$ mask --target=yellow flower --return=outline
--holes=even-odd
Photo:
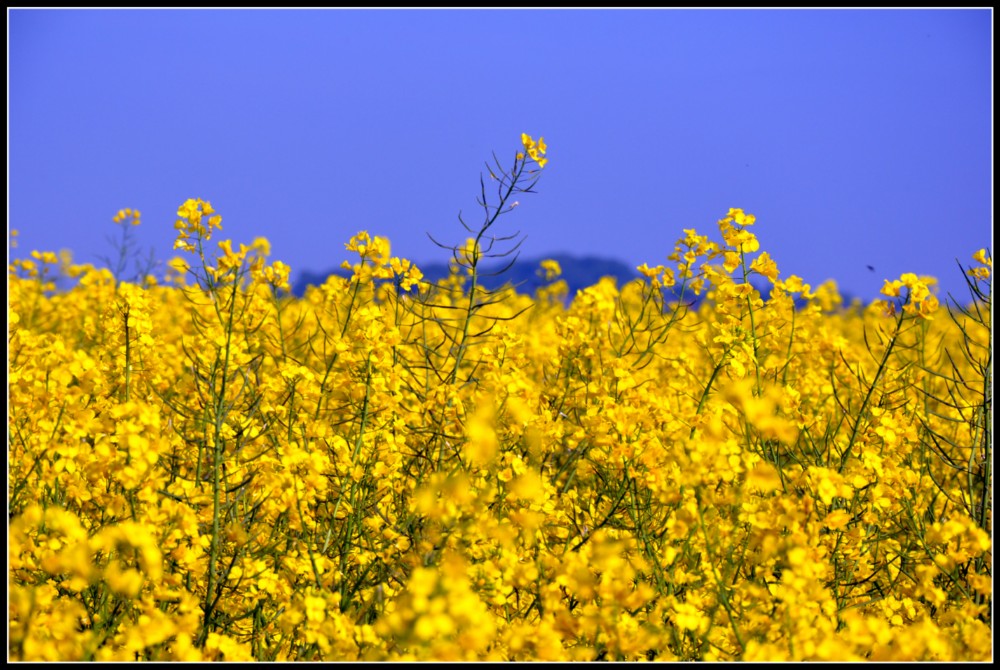
[[[521,139],[527,153],[538,165],[538,166],[543,169],[548,160],[547,158],[543,158],[547,150],[547,146],[544,142],[543,138],[540,137],[537,144],[530,135],[522,133]],[[518,152],[518,159],[523,161],[524,154]]]
[[[561,267],[557,261],[551,259],[547,259],[540,262],[540,264],[546,281],[550,281],[562,274]]]

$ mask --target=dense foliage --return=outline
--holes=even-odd
[[[210,243],[222,220],[206,201],[188,200],[179,210],[177,247],[184,252],[165,279],[125,282],[113,273],[40,252],[9,270],[9,657],[14,660],[274,660],[683,659],[989,660],[992,656],[991,586],[992,462],[991,259],[981,250],[968,274],[969,302],[940,306],[930,279],[908,274],[885,284],[883,303],[843,306],[832,283],[814,289],[796,277],[784,278],[750,231],[754,217],[734,208],[719,223],[723,243],[688,229],[663,267],[640,266],[641,279],[618,288],[610,279],[567,297],[556,262],[542,264],[548,284],[533,296],[482,288],[481,261],[511,253],[518,239],[496,233],[544,167],[546,145],[527,136],[511,168],[490,165],[481,193],[484,219],[453,252],[453,274],[431,285],[412,264],[391,255],[388,240],[359,232],[349,243],[351,278],[332,277],[299,299],[287,294],[288,266],[268,261],[269,243]],[[773,284],[765,301],[749,282],[753,274]],[[138,212],[121,211],[119,225],[138,223]],[[59,274],[75,281],[57,292],[52,280]]]

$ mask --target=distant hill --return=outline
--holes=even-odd
[[[569,295],[573,296],[579,290],[596,284],[602,277],[609,276],[615,279],[619,287],[639,276],[635,268],[615,259],[587,256],[579,257],[567,254],[554,254],[535,258],[520,258],[505,272],[498,276],[488,276],[504,267],[505,263],[484,263],[481,267],[481,284],[488,288],[498,288],[507,283],[516,284],[520,293],[533,295],[536,289],[548,283],[539,274],[541,260],[550,259],[558,262],[562,270],[561,279],[565,280],[569,288]],[[292,284],[292,293],[300,297],[304,294],[306,287],[322,285],[331,274],[349,278],[351,272],[340,267],[324,272],[303,271]],[[447,263],[436,262],[418,266],[428,281],[436,281],[449,275],[449,267]]]
[[[481,267],[481,284],[493,290],[507,283],[513,283],[521,294],[533,295],[538,288],[548,283],[539,274],[541,260],[550,259],[558,262],[562,270],[561,279],[565,280],[569,289],[568,295],[571,300],[579,290],[592,286],[605,276],[614,278],[619,288],[640,275],[635,268],[619,260],[594,256],[577,256],[562,253],[530,258],[520,258],[507,270],[499,276],[488,276],[505,267],[505,263],[484,263]],[[307,287],[322,285],[330,275],[349,277],[351,272],[340,267],[324,272],[303,271],[292,284],[292,294],[302,298]],[[418,266],[428,281],[436,281],[447,276],[449,272],[448,264],[437,262]],[[771,287],[769,281],[756,275],[749,280],[765,300],[769,297]],[[704,296],[696,297],[689,294],[684,301],[694,305],[699,304]],[[851,304],[852,296],[843,293],[844,306]],[[802,307],[807,303],[799,296],[795,302],[798,307]]]

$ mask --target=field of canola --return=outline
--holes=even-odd
[[[687,229],[663,267],[640,266],[643,279],[618,288],[610,279],[568,297],[554,261],[541,265],[550,285],[532,296],[481,287],[479,262],[514,248],[503,218],[541,175],[546,147],[527,136],[511,167],[492,166],[482,192],[483,222],[467,226],[472,238],[452,248],[453,276],[431,287],[410,262],[391,256],[388,240],[360,233],[349,241],[351,279],[333,277],[298,300],[286,292],[289,267],[270,260],[266,239],[248,246],[216,241],[222,220],[207,201],[189,200],[179,208],[177,257],[164,278],[123,281],[112,272],[38,252],[9,266],[8,348],[9,660],[991,660],[992,466],[991,256],[977,251],[964,304],[939,304],[931,279],[908,274],[886,283],[881,304],[844,306],[833,284],[812,288],[797,277],[784,278],[752,233],[753,216],[733,208],[718,224],[722,243]],[[125,233],[140,214],[123,209],[115,219]],[[771,283],[767,300],[747,281],[755,275]]]

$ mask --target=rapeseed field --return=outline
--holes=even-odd
[[[9,659],[13,660],[438,661],[505,660],[990,660],[992,656],[992,428],[991,255],[980,249],[964,268],[970,293],[959,301],[937,297],[934,279],[910,274],[886,280],[881,302],[845,305],[832,283],[811,287],[758,247],[752,214],[732,208],[717,222],[721,243],[687,229],[656,266],[640,266],[641,279],[619,287],[609,278],[570,297],[551,260],[538,269],[548,284],[532,296],[484,286],[481,263],[512,258],[520,240],[506,221],[542,175],[547,147],[526,134],[510,165],[490,164],[481,189],[482,222],[466,223],[467,240],[441,246],[454,262],[450,278],[431,284],[383,238],[361,231],[347,242],[349,278],[333,276],[298,299],[288,293],[289,266],[271,260],[268,240],[220,241],[222,218],[206,200],[189,199],[178,208],[176,257],[165,276],[132,278],[43,251],[9,265],[8,352]],[[114,219],[126,236],[140,212],[122,209]],[[770,285],[766,299],[749,280]]]

